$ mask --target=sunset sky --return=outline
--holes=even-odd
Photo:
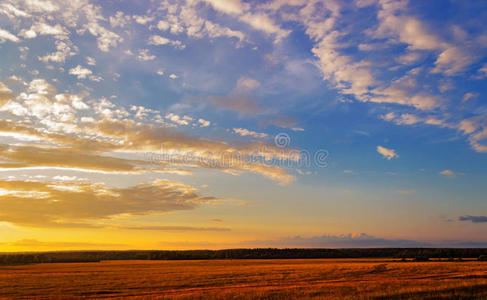
[[[374,0],[275,0],[271,1],[237,0],[100,0],[0,0],[0,251],[62,250],[69,249],[181,249],[263,247],[487,246],[487,2],[454,0],[416,1]]]

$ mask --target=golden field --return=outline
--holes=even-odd
[[[0,267],[0,299],[21,298],[56,298],[60,299],[79,298],[121,298],[128,297],[158,299],[174,298],[183,299],[252,299],[256,298],[263,299],[315,298],[320,299],[392,299],[443,298],[447,299],[472,298],[482,299],[487,298],[487,262],[472,261],[454,262],[439,261],[425,262],[403,262],[396,260],[362,259],[305,259],[301,260],[210,260],[188,261],[104,261],[97,263],[55,263]]]

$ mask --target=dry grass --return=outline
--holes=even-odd
[[[406,262],[366,259],[355,260],[318,259],[314,260],[226,260],[204,261],[107,261],[96,263],[41,264],[7,267],[0,267],[0,298],[92,298],[129,297],[159,299],[169,298],[188,299],[250,299],[329,298],[352,299],[362,298],[391,299],[443,298],[456,299],[468,297],[482,299],[487,298],[487,262]]]

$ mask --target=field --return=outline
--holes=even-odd
[[[456,262],[403,262],[395,260],[363,259],[310,259],[308,260],[208,260],[186,261],[104,261],[97,263],[55,263],[0,267],[0,298],[79,298],[83,297],[90,298],[132,297],[158,299],[168,298],[189,299],[220,299],[224,298],[245,299],[333,298],[348,299],[395,299],[440,298],[455,299],[467,297],[487,300],[487,262],[470,261]]]

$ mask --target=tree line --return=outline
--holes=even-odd
[[[103,251],[70,251],[48,252],[8,253],[0,253],[0,265],[11,265],[37,263],[95,262],[106,260],[199,260],[222,259],[307,259],[330,258],[398,258],[411,259],[448,258],[473,258],[486,257],[487,249],[477,248],[369,248],[335,249],[312,248],[300,249],[258,248],[254,249],[200,250],[179,250],[175,251],[165,250]]]

